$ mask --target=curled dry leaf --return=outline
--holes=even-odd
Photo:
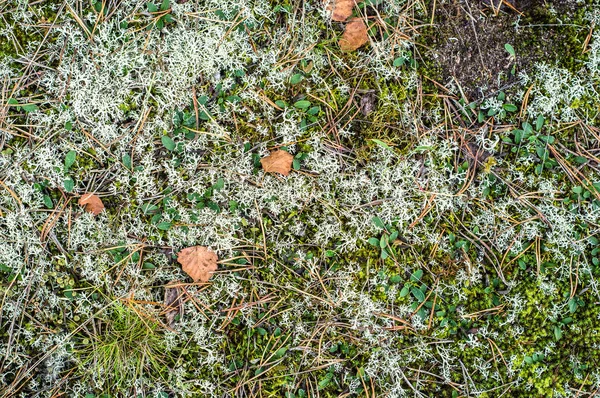
[[[359,109],[362,114],[366,116],[373,112],[375,110],[377,102],[377,98],[375,94],[373,92],[369,92],[367,93],[361,97]]]
[[[359,48],[368,42],[367,28],[362,18],[352,18],[348,23],[342,36],[339,41],[339,45],[341,50],[345,52],[353,51]]]
[[[294,157],[289,153],[285,151],[281,150],[276,150],[269,155],[265,157],[260,160],[262,166],[265,172],[279,173],[285,176],[289,174],[291,170]]]
[[[84,206],[86,211],[95,215],[99,215],[105,207],[102,201],[98,196],[91,193],[86,193],[80,197],[78,203],[79,205]]]
[[[331,0],[328,4],[327,9],[331,14],[332,20],[340,22],[346,21],[347,18],[352,15],[352,12],[355,5],[360,3],[364,0]]]
[[[179,320],[183,315],[183,309],[184,311],[182,296],[184,292],[182,288],[179,285],[182,283],[179,281],[172,281],[166,285],[165,290],[164,301],[165,309],[164,311],[168,326],[173,328],[175,323],[175,319],[179,314]]]
[[[218,258],[217,254],[202,246],[192,246],[179,251],[177,260],[182,266],[182,270],[188,274],[196,282],[207,282],[211,276],[213,272],[217,270],[217,264]]]

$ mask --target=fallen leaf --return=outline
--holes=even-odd
[[[182,270],[188,274],[196,282],[200,281],[203,282],[207,282],[210,278],[213,272],[217,270],[217,266],[218,256],[213,252],[202,246],[192,246],[179,251],[177,260],[182,266]]]
[[[328,11],[332,13],[331,17],[333,21],[343,22],[350,16],[352,15],[353,9],[355,5],[360,3],[364,0],[333,0],[329,2],[327,7]]]
[[[347,24],[344,32],[342,36],[339,41],[339,45],[341,50],[345,52],[353,51],[359,48],[365,44],[369,41],[366,26],[362,18],[352,18]]]
[[[85,210],[90,213],[97,215],[103,211],[105,207],[101,199],[97,195],[90,193],[86,193],[79,198],[78,205],[85,206]]]
[[[259,160],[265,172],[279,173],[286,176],[290,173],[292,167],[293,159],[294,159],[293,155],[285,151],[281,150],[276,150],[269,155]]]
[[[165,309],[164,311],[168,326],[173,328],[175,323],[175,319],[179,314],[179,320],[183,315],[183,301],[182,299],[183,289],[178,285],[182,282],[178,281],[172,281],[166,285],[165,290],[164,301]]]
[[[377,101],[377,99],[376,95],[372,92],[367,93],[361,97],[360,101],[360,105],[359,109],[362,114],[366,116],[368,115],[375,110]]]

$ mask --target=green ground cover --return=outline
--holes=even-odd
[[[348,22],[335,22],[323,1],[228,0],[180,1],[15,1],[0,2],[0,395],[8,397],[406,397],[594,396],[600,388],[600,183],[600,32],[600,4],[594,0],[368,0],[354,6],[352,17],[365,21],[369,42],[354,51],[341,52],[339,43]],[[194,245],[206,246],[219,255],[218,269],[207,283],[194,283],[177,261],[177,252]],[[290,175],[265,172],[260,161],[276,148],[294,155]],[[77,204],[84,193],[96,193],[106,208],[96,216]],[[178,312],[170,319],[164,299],[177,289]]]

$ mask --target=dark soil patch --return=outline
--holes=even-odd
[[[589,8],[570,0],[545,1],[541,0],[510,0],[510,6],[499,4],[499,0],[451,0],[436,3],[434,25],[425,29],[418,44],[417,50],[421,58],[423,76],[436,79],[440,84],[458,86],[469,101],[481,99],[499,90],[505,90],[511,87],[516,78],[512,70],[531,72],[534,63],[546,62],[576,71],[584,64],[583,46],[589,30],[583,16]],[[506,42],[515,48],[516,61],[512,60],[505,48]],[[434,7],[431,1],[430,10]]]

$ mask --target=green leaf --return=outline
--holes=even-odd
[[[319,381],[318,386],[318,390],[322,390],[326,388],[330,383],[332,377],[333,377],[331,373],[327,373],[325,377]]]
[[[400,293],[400,297],[404,297],[408,295],[410,293],[410,289],[408,285],[407,287],[406,285],[401,289]]]
[[[170,0],[163,0],[161,5],[160,8],[161,11],[165,11],[169,9],[170,7]]]
[[[220,190],[224,188],[224,179],[220,177],[217,181],[213,186],[214,189],[216,190]]]
[[[560,340],[562,336],[562,331],[560,327],[559,326],[555,326],[554,328],[554,332],[555,340]]]
[[[541,135],[543,136],[539,136],[539,138],[540,140],[549,144],[553,144],[555,142],[555,138],[554,136],[546,135]]]
[[[144,214],[150,214],[154,213],[158,210],[158,206],[148,203],[146,203],[141,206],[141,209]]]
[[[388,252],[384,249],[382,249],[381,252],[381,258],[384,260],[388,258],[389,256]]]
[[[10,105],[17,105],[20,103],[15,99],[13,98],[9,98],[7,103]]]
[[[129,154],[124,154],[122,157],[122,162],[125,166],[127,168],[130,170],[132,169],[132,163],[131,158]]]
[[[374,143],[383,148],[388,150],[392,150],[392,149],[389,145],[382,141],[377,139],[370,139],[370,141],[374,142]]]
[[[71,178],[69,177],[65,179],[63,183],[64,189],[68,192],[72,192],[74,188],[74,180]]]
[[[290,79],[290,84],[294,85],[300,83],[304,78],[304,77],[301,73],[297,73],[297,74],[292,75]]]
[[[411,287],[411,292],[412,294],[420,303],[424,301],[425,300],[425,296],[423,292],[419,289],[415,287]]]
[[[72,150],[68,152],[65,157],[64,164],[65,172],[67,172],[74,163],[76,159],[76,152]]]
[[[404,65],[406,60],[405,58],[401,56],[402,57],[396,57],[398,58],[394,59],[393,64],[394,67],[399,67]]]
[[[162,222],[157,224],[157,228],[161,230],[166,231],[170,229],[172,225],[170,222]]]
[[[311,102],[307,100],[301,100],[294,103],[294,107],[299,108],[297,109],[302,109],[304,110],[309,108],[311,104]]]
[[[544,124],[545,119],[544,118],[542,115],[539,115],[536,121],[536,130],[539,131],[541,130]]]
[[[65,289],[63,292],[65,297],[70,298],[68,299],[72,299],[74,296],[72,289]]]
[[[514,130],[515,139],[515,143],[518,144],[520,144],[522,140],[523,135],[523,131],[521,130]]]
[[[504,47],[505,47],[506,51],[513,57],[517,56],[516,55],[515,51],[512,45],[507,43],[506,43]]]
[[[573,313],[577,310],[578,306],[577,301],[575,298],[571,298],[568,303],[569,310],[572,314]]]
[[[518,107],[513,104],[504,104],[503,107],[506,111],[510,112],[514,112],[518,110]]]
[[[381,219],[378,217],[376,216],[372,218],[372,221],[374,225],[381,229],[385,229],[385,225]]]
[[[36,105],[32,104],[26,104],[28,105],[23,105],[22,108],[25,112],[31,112],[35,111],[39,109]]]
[[[384,234],[381,239],[380,242],[380,247],[381,249],[385,249],[388,245],[388,236],[385,234]]]
[[[549,151],[544,147],[543,146],[539,146],[536,148],[536,152],[542,161],[543,161],[547,160],[549,155]]]
[[[287,351],[287,347],[283,347],[279,349],[274,353],[275,358],[280,358],[284,356]]]
[[[142,269],[151,270],[156,268],[154,264],[150,262],[144,262],[142,266]]]
[[[389,278],[389,282],[392,284],[397,284],[401,282],[401,276],[399,275],[395,275]]]
[[[277,106],[283,109],[287,107],[288,107],[288,106],[287,102],[286,102],[282,100],[276,100],[275,103]]]
[[[168,136],[164,135],[161,139],[163,146],[170,151],[174,151],[176,147],[176,145],[173,139],[172,139]]]
[[[483,123],[485,119],[485,114],[481,111],[479,111],[478,114],[478,121],[479,123]]]
[[[53,204],[52,200],[49,195],[44,195],[43,198],[44,204],[45,204],[47,208],[52,209],[54,207]]]
[[[226,96],[226,101],[233,103],[241,102],[242,101],[241,97],[240,97],[236,95]]]
[[[148,2],[146,5],[148,11],[152,13],[156,12],[158,11],[158,7],[153,3]]]
[[[413,281],[417,282],[420,280],[423,275],[423,270],[419,269],[415,271],[414,271],[411,276],[410,279]]]
[[[307,114],[314,116],[319,114],[317,113],[319,113],[321,109],[320,106],[313,106],[307,111]]]
[[[379,239],[375,238],[376,237],[372,237],[368,239],[368,243],[374,246],[379,248],[380,243]]]

